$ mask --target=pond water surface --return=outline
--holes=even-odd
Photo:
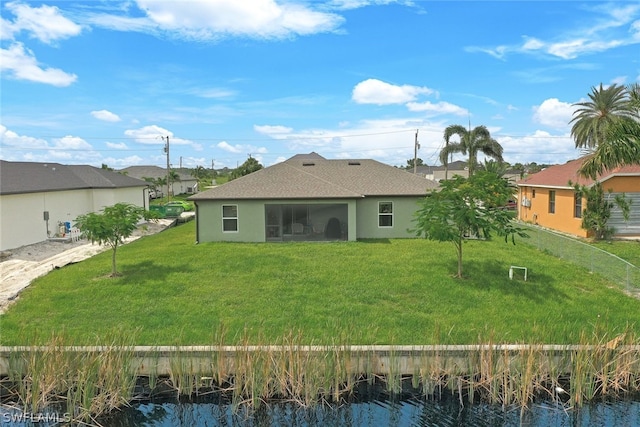
[[[444,395],[435,400],[423,397],[407,397],[400,399],[389,399],[382,396],[341,404],[319,404],[306,408],[295,402],[274,402],[253,408],[246,404],[235,405],[218,399],[184,402],[174,401],[137,403],[99,421],[99,425],[113,427],[159,427],[188,426],[226,427],[281,426],[310,427],[363,427],[367,426],[412,427],[459,427],[519,426],[526,427],[541,427],[558,426],[577,427],[608,426],[640,427],[640,395],[628,400],[594,402],[577,409],[568,408],[568,403],[560,401],[545,401],[532,404],[524,410],[516,406],[504,408],[500,406],[478,403],[462,405],[455,395]],[[43,414],[30,414],[2,405],[0,409],[0,426],[25,427],[49,427],[68,424],[68,415],[61,412],[51,412]]]
[[[258,409],[252,410],[245,406],[235,408],[230,404],[202,403],[148,403],[135,405],[107,424],[120,427],[147,426],[307,426],[350,426],[354,427],[369,426],[444,426],[575,426],[640,426],[640,401],[599,402],[585,406],[578,410],[569,409],[564,402],[544,402],[535,404],[521,413],[520,407],[505,408],[485,404],[461,405],[457,398],[435,400],[406,399],[397,401],[384,401],[380,400],[339,405],[319,405],[312,408],[303,408],[296,403],[282,403],[263,405]]]

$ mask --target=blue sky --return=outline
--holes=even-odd
[[[5,160],[107,165],[117,169],[132,165],[165,165],[164,138],[169,137],[171,166],[234,167],[251,155],[267,166],[299,153],[316,152],[328,158],[373,158],[392,165],[403,165],[413,156],[416,131],[421,148],[418,154],[427,164],[437,164],[446,125],[486,126],[503,147],[506,162],[560,163],[581,156],[569,135],[574,103],[585,99],[593,86],[640,82],[640,2],[552,1],[500,1],[342,0],[64,1],[8,1],[1,2],[1,76],[0,157]]]

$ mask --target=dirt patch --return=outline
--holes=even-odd
[[[0,314],[4,313],[10,304],[18,298],[21,291],[25,288],[35,279],[46,274],[54,269],[86,259],[111,248],[105,246],[92,243],[82,239],[77,241],[63,242],[59,241],[46,241],[2,252],[0,259]],[[176,220],[158,220],[158,222],[149,222],[138,227],[130,238],[126,239],[125,244],[143,236],[157,233],[173,225]]]

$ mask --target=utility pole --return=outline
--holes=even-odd
[[[167,136],[162,138],[165,142],[164,152],[166,153],[167,171],[167,200],[169,201],[171,200],[170,191],[170,154],[169,147],[170,145],[169,140],[169,136]]]
[[[417,153],[420,148],[420,145],[418,141],[418,132],[419,130],[417,129],[415,134],[414,151],[414,174],[418,173],[417,172]]]

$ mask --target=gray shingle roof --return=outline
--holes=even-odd
[[[424,196],[429,189],[437,188],[437,183],[400,169],[370,159],[348,160],[327,160],[318,155],[310,157],[297,155],[284,162],[271,166],[190,197],[191,200],[224,199],[288,199],[331,198],[359,198],[369,196]]]
[[[142,179],[145,178],[164,178],[167,176],[167,172],[166,168],[162,168],[157,166],[130,166],[119,171],[131,177]],[[195,180],[195,178],[190,175],[183,169],[171,169],[177,173],[181,181]]]
[[[111,171],[85,165],[64,165],[57,163],[13,162],[0,160],[0,194],[17,194],[39,192],[97,188],[112,188],[143,187],[148,186],[146,182]]]

